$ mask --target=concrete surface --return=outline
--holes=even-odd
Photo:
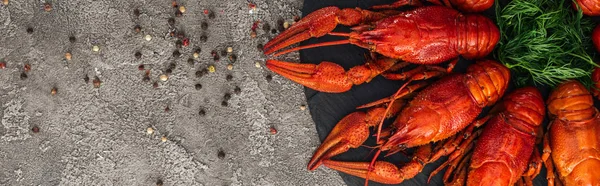
[[[254,21],[261,20],[276,28],[276,21],[281,18],[291,21],[293,16],[299,15],[303,0],[252,0],[258,6],[252,14],[246,0],[219,0],[177,1],[188,10],[176,19],[175,27],[185,31],[192,44],[181,49],[181,58],[172,57],[176,39],[166,36],[169,31],[168,18],[176,16],[169,0],[9,0],[8,6],[0,6],[0,61],[6,61],[6,69],[0,69],[0,185],[155,185],[159,179],[166,185],[344,185],[337,173],[324,168],[311,172],[306,170],[306,163],[319,143],[314,125],[307,110],[299,109],[306,102],[301,86],[275,75],[270,83],[265,77],[271,73],[268,69],[255,67],[255,61],[264,66],[264,57],[256,47],[274,36],[263,31],[261,22],[256,38],[250,38],[250,29]],[[227,70],[227,56],[216,62],[212,59],[211,50],[220,51],[230,45],[238,58],[232,71]],[[217,71],[197,79],[195,72],[211,64],[215,65]],[[176,66],[166,83],[158,80],[172,61]],[[187,63],[195,48],[202,48],[200,58],[193,66]],[[140,63],[151,71],[149,83],[143,81],[144,72],[137,69]],[[24,64],[32,65],[26,79],[21,78]],[[224,93],[233,93],[227,107],[222,105]],[[93,88],[92,81],[96,75],[102,82],[100,88]],[[205,8],[215,12],[216,18],[210,19],[203,12]],[[47,13],[43,8],[45,2],[51,3],[53,9]],[[73,60],[65,61],[64,53],[71,50]],[[200,24],[206,19],[209,28],[204,32]],[[135,33],[133,29],[136,24],[142,25],[141,33]],[[270,134],[269,126],[277,127],[278,134]],[[200,42],[203,32],[209,37],[206,43]],[[133,56],[138,50],[144,55],[139,60]],[[142,14],[138,18],[132,13],[136,7]],[[100,46],[100,52],[92,52],[92,45]],[[154,36],[150,42],[142,38],[147,34]],[[204,85],[200,91],[194,88],[196,82]],[[241,94],[233,94],[236,86],[241,88]],[[57,87],[57,95],[51,95],[52,87]],[[69,36],[76,36],[75,43],[69,42]],[[155,130],[153,134],[146,133],[149,126]],[[200,109],[205,109],[206,116],[199,115]],[[228,74],[233,76],[232,81],[225,81]],[[160,84],[156,89],[151,84],[156,81]],[[39,133],[32,132],[33,127],[39,127]],[[32,33],[27,33],[28,26],[34,29]],[[86,75],[90,78],[89,83],[83,81]],[[226,155],[219,159],[219,150]],[[161,142],[161,136],[166,136],[167,141]]]

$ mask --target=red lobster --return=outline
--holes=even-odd
[[[596,0],[575,0],[573,3],[573,8],[577,9],[577,7],[581,8],[583,14],[590,16],[599,16],[600,14],[600,1]],[[577,4],[578,6],[575,5]]]
[[[372,61],[364,65],[354,67],[346,72],[340,65],[330,62],[323,62],[318,65],[293,63],[274,60],[268,60],[266,66],[273,71],[293,81],[313,89],[324,92],[335,93],[348,91],[352,86],[368,82],[374,77],[391,69],[396,71],[409,63],[396,63],[400,60],[411,63],[428,65],[441,63],[456,58],[460,55],[469,59],[473,59],[485,57],[493,50],[499,39],[499,31],[495,24],[488,18],[481,15],[471,14],[462,14],[455,10],[442,6],[426,6],[403,12],[389,11],[376,12],[359,9],[340,9],[336,7],[326,7],[313,12],[267,43],[264,47],[265,54],[271,54],[278,50],[313,37],[320,37],[327,34],[331,35],[349,37],[345,40],[328,42],[294,48],[274,54],[275,56],[302,49],[343,44],[353,44],[382,55],[387,58]],[[426,72],[431,76],[442,74],[447,70],[428,66],[423,66],[403,74],[384,73],[384,77],[398,80],[411,78],[412,74]],[[356,25],[351,33],[339,33],[331,32],[339,24],[351,26]],[[454,66],[450,65],[448,71]]]
[[[445,185],[492,185],[513,185],[517,183],[529,185],[533,185],[532,180],[541,170],[541,158],[535,147],[537,137],[541,137],[541,123],[544,119],[545,111],[544,101],[539,91],[532,87],[527,87],[516,90],[505,97],[502,103],[495,106],[490,113],[494,115],[483,129],[471,134],[472,128],[467,128],[464,133],[466,138],[458,134],[455,139],[449,140],[442,146],[445,150],[433,156],[430,161],[435,161],[438,157],[452,152],[447,161],[432,173],[430,177],[449,165],[450,167],[444,176]]]
[[[576,81],[566,81],[555,88],[548,99],[548,108],[552,121],[548,127],[548,131],[544,137],[544,149],[542,159],[545,163],[548,171],[547,176],[548,182],[550,186],[554,185],[555,177],[554,168],[558,174],[559,181],[566,185],[592,185],[596,186],[600,185],[600,171],[597,170],[600,166],[600,115],[597,109],[593,105],[593,99],[588,90],[580,83]]]
[[[476,63],[468,67],[466,74],[453,74],[446,76],[419,92],[400,113],[389,129],[384,130],[383,135],[388,139],[378,140],[380,151],[389,151],[388,155],[401,151],[407,148],[420,146],[413,160],[400,168],[391,163],[378,161],[372,165],[367,162],[344,162],[329,160],[329,158],[361,145],[368,137],[370,126],[374,126],[383,118],[391,115],[384,115],[385,111],[380,108],[373,108],[365,113],[360,112],[351,114],[340,121],[322,144],[316,151],[308,166],[311,170],[317,168],[321,163],[330,168],[363,178],[367,178],[377,182],[389,184],[399,183],[414,176],[421,171],[425,162],[428,162],[431,152],[430,143],[442,140],[454,135],[466,127],[475,120],[484,107],[492,105],[503,95],[510,79],[510,72],[506,67],[494,61],[487,60]],[[398,95],[375,102],[376,103],[386,103],[407,94],[411,90],[404,89]],[[390,113],[394,113],[399,109],[398,105],[393,105]]]

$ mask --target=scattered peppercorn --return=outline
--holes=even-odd
[[[219,159],[224,159],[226,154],[225,153],[221,148],[220,150],[219,150],[217,155]]]
[[[137,51],[134,55],[136,59],[141,59],[142,55],[142,53],[138,51],[138,53]]]
[[[26,30],[26,31],[28,34],[32,34],[34,30],[33,29],[32,27],[28,27]]]
[[[145,68],[146,67],[142,64],[141,63],[138,67],[138,70],[144,70]]]
[[[208,9],[204,9],[203,12],[206,16],[207,15],[209,14],[209,10]]]
[[[38,133],[40,129],[39,128],[38,126],[33,126],[32,129],[33,134],[34,133]]]
[[[175,42],[176,48],[181,48],[182,46],[182,41],[180,40],[178,40]]]
[[[133,12],[134,16],[139,17],[140,13],[139,9],[136,8],[136,10],[135,8]]]
[[[9,4],[9,0],[3,0],[3,3],[5,6]]]
[[[100,50],[99,46],[95,45],[92,47],[92,51],[97,52]]]
[[[86,74],[83,79],[86,84],[89,83],[90,78],[89,78],[87,74]]]
[[[49,3],[45,3],[44,5],[44,9],[46,12],[50,12],[52,9],[52,5]]]
[[[251,31],[250,34],[251,38],[255,38],[257,35],[256,31]]]
[[[213,58],[214,61],[219,61],[220,59],[219,55],[214,55]]]
[[[24,70],[25,72],[29,72],[31,69],[31,65],[27,63],[24,65]]]
[[[169,112],[170,111],[170,107],[168,106],[166,107],[165,108],[165,112]]]
[[[306,111],[306,105],[302,104],[300,107],[300,109],[304,111],[305,109]]]
[[[201,29],[203,30],[207,30],[208,26],[208,23],[204,21],[201,23]]]
[[[195,84],[195,89],[197,90],[201,90],[202,89],[202,85],[198,83],[199,84]]]
[[[152,36],[148,34],[149,35],[147,35],[144,37],[146,41],[151,41],[152,40]]]
[[[189,58],[187,61],[189,65],[194,65],[195,62],[193,58]]]
[[[175,22],[175,19],[174,18],[170,18],[168,19],[168,23],[170,26],[174,26]]]
[[[142,80],[145,82],[146,82],[150,81],[150,77],[148,76],[144,76]]]
[[[229,93],[225,93],[223,98],[226,102],[227,101],[231,99],[231,94]]]
[[[1,61],[0,62],[0,69],[5,69],[6,67],[6,63]]]
[[[211,72],[212,73],[216,71],[216,69],[214,65],[209,65],[207,68],[208,72]]]
[[[167,141],[167,137],[166,136],[162,136],[161,139],[162,142],[166,142]]]
[[[257,47],[258,50],[262,52],[264,47],[264,45],[262,44],[258,44]]]
[[[189,39],[190,38],[185,38],[181,41],[183,42],[183,46],[185,47],[189,46],[189,42],[190,44]]]
[[[201,77],[208,73],[208,70],[207,69],[204,69],[196,71],[195,75],[197,75],[195,76],[199,78]]]
[[[228,64],[227,67],[228,70],[233,70],[233,65],[232,64]]]
[[[283,28],[285,29],[289,28],[290,25],[289,22],[285,21],[283,24]]]
[[[94,88],[99,88],[101,86],[101,82],[99,78],[100,77],[95,76],[94,81],[93,79],[93,84]]]
[[[229,74],[226,76],[226,80],[229,81],[231,81],[233,78],[233,76]]]
[[[228,106],[228,102],[226,101],[222,101],[221,104],[222,106],[227,107]]]
[[[175,11],[175,16],[177,17],[181,17],[182,16],[182,12],[178,9],[176,10]]]
[[[205,116],[206,115],[206,111],[203,109],[202,108],[199,112],[200,117],[201,116]]]
[[[182,39],[185,37],[185,33],[181,31],[177,33],[177,38]]]
[[[293,18],[294,22],[298,22],[301,18],[300,16],[294,16]]]
[[[266,77],[267,82],[270,82],[272,79],[272,75],[268,74]]]
[[[159,85],[158,82],[155,81],[153,84],[154,89],[155,88],[158,88]]]
[[[276,29],[272,29],[271,32],[272,34],[276,34],[277,32],[277,30]]]
[[[217,16],[214,14],[214,12],[211,11],[208,15],[209,19],[213,19]]]
[[[202,42],[206,42],[207,40],[207,36],[206,35],[202,35],[200,38],[201,43]]]
[[[71,36],[70,35],[69,40],[71,43],[75,43],[76,41],[76,37],[75,36]]]
[[[72,58],[72,54],[70,52],[66,52],[65,55],[65,59],[70,61]]]
[[[141,26],[140,25],[136,25],[135,27],[134,25],[134,30],[136,33],[140,33],[141,31]]]
[[[166,69],[165,72],[167,74],[171,74],[172,73],[172,69],[168,68],[170,69]]]
[[[269,129],[271,134],[273,135],[277,134],[278,131],[277,130],[274,126],[271,126]]]
[[[237,59],[237,56],[235,54],[231,54],[229,57],[229,60],[231,63],[235,63]]]
[[[157,186],[163,186],[163,181],[160,179],[158,179],[156,183]]]
[[[57,94],[57,88],[55,87],[54,86],[51,90],[51,95],[53,96]]]
[[[168,69],[175,69],[176,68],[176,64],[174,63],[170,63],[168,67]]]
[[[175,50],[172,55],[174,57],[180,57],[181,53],[177,50]]]
[[[283,19],[279,19],[277,22],[277,26],[278,26],[277,28],[279,32],[283,32],[285,30],[284,25],[284,21]]]
[[[148,133],[146,134],[153,134],[154,133],[154,129],[152,127],[148,127],[146,132]]]
[[[178,6],[177,2],[175,1],[177,0],[173,0],[172,2],[172,6],[173,8],[177,8]]]
[[[186,8],[183,6],[179,6],[179,10],[181,13],[185,13],[186,12]]]
[[[234,92],[237,96],[238,95],[241,93],[241,88],[237,86],[234,88]]]
[[[201,53],[201,49],[199,48],[197,48],[194,53],[193,56],[194,58],[198,58],[200,53]]]
[[[263,27],[263,31],[266,33],[267,33],[271,30],[271,26],[267,23],[264,23],[262,29]]]

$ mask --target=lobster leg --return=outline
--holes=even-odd
[[[350,90],[353,85],[358,85],[368,81],[395,65],[398,60],[389,58],[382,58],[380,59],[375,59],[363,65],[353,67],[347,71],[340,65],[330,62],[322,62],[318,65],[312,64],[306,64],[287,62],[275,60],[267,60],[266,65],[269,69],[295,82],[305,86],[322,92],[335,93],[340,93]]]
[[[324,160],[323,164],[328,167],[348,174],[386,184],[397,184],[418,174],[422,170],[430,155],[431,151],[431,145],[427,144],[419,147],[416,151],[412,160],[400,168],[391,163],[383,161],[376,161],[371,170],[369,168],[371,163],[367,162],[345,162],[329,160]]]
[[[321,165],[322,161],[347,151],[351,148],[358,148],[365,142],[369,135],[369,128],[378,124],[382,117],[389,118],[395,115],[404,104],[404,100],[393,103],[392,108],[388,114],[384,116],[386,108],[382,107],[372,108],[365,113],[360,111],[351,113],[339,121],[324,141],[315,152],[307,166],[308,170],[315,170]]]
[[[554,186],[555,177],[553,159],[552,161],[551,155],[550,157],[552,151],[550,146],[548,137],[548,133],[547,132],[544,136],[544,141],[543,139],[544,146],[542,158],[542,160],[544,163],[546,167],[547,171],[547,178],[548,186]],[[550,128],[550,126],[547,127]]]
[[[472,141],[473,141],[476,136],[472,134],[472,130],[473,131],[475,127],[479,127],[487,122],[491,117],[490,116],[486,116],[474,122],[465,129],[454,138],[447,141],[433,154],[430,160],[430,162],[436,161],[443,156],[446,156],[454,152],[462,146],[464,147],[467,144],[462,144],[466,141],[465,140],[470,143]],[[478,135],[478,133],[475,134]]]
[[[454,170],[459,162],[460,162],[465,155],[471,156],[467,154],[469,154],[469,153],[474,146],[473,142],[476,138],[483,131],[478,129],[475,133],[465,140],[461,142],[461,144],[457,147],[452,152],[448,158],[448,160],[441,165],[435,170],[431,173],[429,179],[430,179],[435,175],[445,168],[446,166],[450,166],[450,167],[446,172],[444,176],[444,180],[448,180],[449,177],[450,179],[450,173],[454,172]],[[436,157],[432,157],[429,162],[436,161],[432,158]]]
[[[265,54],[271,54],[276,51],[291,45],[308,39],[312,37],[320,37],[329,33],[339,24],[350,26],[381,19],[397,12],[394,11],[382,12],[374,12],[357,8],[353,9],[348,8],[344,9],[340,9],[336,7],[326,7],[311,13],[293,25],[288,29],[267,43],[264,47]],[[351,42],[348,39],[343,42],[322,43],[317,46],[322,46],[342,44]],[[290,50],[276,54],[277,55],[283,54],[296,50]]]

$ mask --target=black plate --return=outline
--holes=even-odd
[[[353,87],[350,91],[338,94],[321,93],[305,87],[305,92],[312,117],[315,122],[317,131],[319,135],[320,140],[323,141],[338,121],[348,114],[356,111],[355,107],[392,95],[404,82],[386,80],[379,76],[369,83]],[[322,61],[328,61],[337,63],[348,69],[354,66],[360,65],[365,63],[365,56],[369,52],[359,47],[351,45],[339,45],[302,50],[300,52],[300,58],[302,62],[316,64]],[[305,0],[302,11],[304,16],[318,9],[329,6],[336,6],[342,8],[348,8],[359,7],[366,9],[374,5],[391,3],[395,0]],[[404,181],[401,185],[443,185],[442,178],[444,171],[438,174],[427,184],[427,180],[430,173],[443,162],[447,159],[444,157],[437,162],[427,165],[420,174],[409,180]],[[332,159],[347,161],[370,161],[373,156],[370,149],[362,147],[357,149],[352,149],[345,153],[335,157]],[[344,172],[339,174],[348,185],[355,186],[364,185],[364,179],[345,174]],[[400,166],[404,162],[410,160],[400,152],[384,159],[380,155],[379,159],[388,161]],[[301,43],[303,45],[343,39],[344,38],[332,36],[324,36],[319,38],[314,38]],[[455,72],[464,72],[466,67],[473,62],[461,59],[458,66],[455,68]],[[546,178],[545,168],[540,175],[534,181],[536,185],[547,185]],[[339,26],[334,30],[337,32],[350,32],[349,27],[343,26]],[[546,98],[549,91],[547,87],[538,87]],[[493,8],[483,13],[489,17],[494,17]],[[375,146],[374,139],[370,138],[364,145]],[[371,181],[369,185],[375,186],[380,184]],[[545,121],[544,126],[548,123]]]

